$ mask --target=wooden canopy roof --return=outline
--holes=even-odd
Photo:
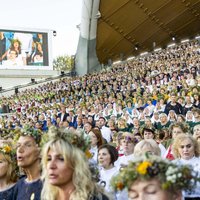
[[[97,34],[97,53],[100,63],[107,63],[109,58],[113,61],[123,59],[140,54],[142,52],[151,51],[155,48],[161,47],[165,47],[172,41],[172,37],[175,37],[177,42],[184,39],[193,37],[200,33],[200,0],[100,0],[100,10],[101,16],[98,21]]]

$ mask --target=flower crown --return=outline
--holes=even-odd
[[[10,157],[10,161],[9,161],[12,166],[13,166],[13,170],[11,176],[11,180],[15,182],[18,178],[19,177],[20,177],[19,169],[17,165],[16,158],[16,151],[12,146],[10,143],[5,143],[1,146],[0,147],[0,153],[2,153],[4,155],[8,155]]]
[[[91,142],[89,136],[84,136],[84,134],[85,133],[76,131],[68,130],[67,130],[63,128],[56,128],[55,126],[51,126],[48,132],[48,133],[43,135],[42,138],[41,144],[43,147],[43,143],[44,144],[51,140],[57,140],[61,139],[78,148],[82,150],[85,154],[87,158],[91,158],[92,156],[90,152],[89,151]]]
[[[1,153],[11,156],[14,152],[10,145],[6,144],[4,144],[4,145],[0,147],[0,153]]]
[[[175,164],[171,162],[164,160],[158,157],[153,157],[149,158],[143,158],[137,161],[133,162],[132,162],[126,167],[121,170],[119,174],[112,179],[111,183],[112,187],[116,190],[122,190],[125,188],[129,188],[135,181],[140,179],[143,180],[149,180],[153,178],[158,178],[161,184],[162,189],[175,191],[184,189],[185,190],[192,190],[197,181],[200,181],[197,177],[197,173],[196,175],[189,166],[178,166]]]
[[[10,144],[2,144],[4,145],[0,146],[0,153],[2,153],[2,154],[10,156],[11,160],[15,159],[14,160],[17,158],[16,157],[16,153],[14,149],[12,148]]]
[[[137,144],[138,142],[138,141],[135,137],[125,136],[123,135],[119,138],[122,139],[123,139],[128,142],[131,143]]]
[[[29,126],[30,125],[26,125],[21,129],[20,133],[21,131],[20,135],[23,136],[30,136],[34,138],[37,144],[40,144],[42,133],[43,132],[37,129],[35,129]]]

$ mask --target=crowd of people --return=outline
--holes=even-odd
[[[0,116],[0,128],[2,148],[2,160],[12,167],[9,178],[5,178],[0,186],[0,195],[12,195],[6,199],[41,199],[45,200],[84,199],[113,199],[117,200],[136,199],[150,199],[158,195],[157,199],[180,199],[182,195],[185,200],[192,199],[196,200],[200,199],[200,160],[199,156],[200,152],[200,46],[198,39],[180,44],[140,57],[115,65],[99,73],[94,73],[79,77],[63,78],[56,82],[51,82],[32,89],[28,89],[8,97],[1,97],[1,106],[7,105],[11,113]],[[14,146],[16,150],[17,159],[12,157],[14,153],[11,150]],[[16,164],[11,164],[10,160],[16,160]],[[9,168],[4,166],[6,174]],[[8,156],[6,149],[10,150]],[[16,176],[11,175],[14,172]]]

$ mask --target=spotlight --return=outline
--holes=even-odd
[[[33,78],[31,78],[31,83],[35,83],[35,79]]]
[[[139,49],[139,45],[137,43],[134,48],[136,51]]]
[[[61,71],[61,76],[64,76],[65,75],[64,71]]]
[[[57,36],[57,33],[54,29],[53,34],[53,36]]]
[[[15,94],[19,94],[17,93],[19,92],[17,86],[15,89]]]
[[[177,39],[174,37],[172,37],[172,40],[175,41]]]

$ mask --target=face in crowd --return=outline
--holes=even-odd
[[[199,143],[200,141],[200,124],[199,124],[195,126],[194,125],[193,131],[193,135],[194,139],[196,139]]]
[[[34,139],[30,136],[20,136],[20,137],[17,143],[17,162],[18,166],[23,168],[25,169],[30,167],[39,160],[39,155],[40,153],[39,148]]]
[[[133,154],[135,145],[135,138],[130,134],[123,134],[122,136],[121,143],[124,154],[125,155],[129,155]]]
[[[67,165],[62,154],[58,151],[54,149],[50,149],[47,155],[47,171],[48,175],[49,183],[55,186],[61,187],[68,184],[68,183],[72,182],[73,169],[72,168],[69,164]]]
[[[133,183],[130,188],[128,194],[129,192],[129,199],[132,200],[169,200],[181,200],[181,195],[180,193],[174,194],[162,189],[161,186],[161,185],[158,180],[154,179],[152,180],[146,181],[139,180]]]

